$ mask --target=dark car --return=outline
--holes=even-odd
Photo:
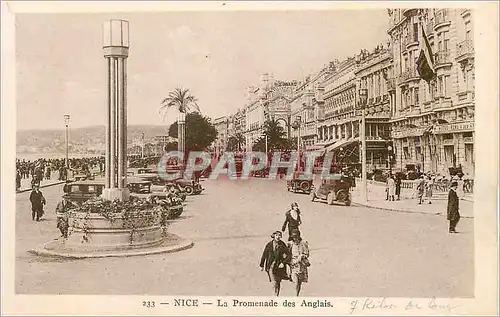
[[[102,193],[105,186],[104,179],[99,179],[95,180],[85,180],[66,183],[63,188],[64,195],[62,196],[73,202],[79,203],[83,203],[91,198],[100,196]],[[147,194],[151,192],[151,182],[133,178],[131,179],[127,179],[127,186],[131,194]]]
[[[164,210],[168,211],[168,215],[165,219],[174,219],[178,217],[182,214],[183,210],[183,206],[181,201],[179,197],[174,194],[167,192],[154,192],[149,195],[149,199],[154,203],[161,205]]]
[[[348,207],[351,203],[351,195],[349,191],[351,184],[349,180],[345,177],[339,174],[336,174],[328,180],[324,180],[321,185],[317,188],[313,188],[311,192],[311,201],[315,201],[315,199],[324,200],[329,204],[332,205],[336,202],[340,202],[345,204]]]
[[[178,180],[173,181],[174,183],[179,185],[186,193],[188,195],[196,195],[201,194],[201,193],[204,189],[198,181],[194,180],[176,179]]]
[[[312,178],[301,172],[299,172],[294,174],[293,179],[289,180],[287,180],[287,190],[289,191],[293,191],[294,193],[301,192],[305,193],[310,194],[313,186],[312,183]]]
[[[70,202],[83,203],[91,198],[100,196],[105,186],[104,180],[82,180],[80,181],[71,182],[65,184],[63,188],[63,197],[67,198]]]

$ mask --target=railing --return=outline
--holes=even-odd
[[[409,68],[400,75],[398,82],[400,84],[412,78],[418,78],[419,76],[417,73],[416,69],[412,68]]]
[[[444,23],[450,22],[449,14],[447,9],[440,9],[442,10],[438,10],[435,15],[435,21],[436,25],[438,25]]]
[[[435,53],[435,61],[436,65],[439,64],[451,63],[450,58],[450,52],[447,50],[443,50],[445,51],[439,51]]]
[[[472,40],[466,40],[457,44],[457,58],[458,58],[466,54],[473,54],[474,52],[474,48]]]

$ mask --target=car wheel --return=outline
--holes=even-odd
[[[345,205],[348,206],[352,205],[351,204],[351,199],[348,197],[345,201]]]
[[[313,203],[316,197],[314,192],[313,190],[310,194],[311,198],[311,201],[313,201]]]
[[[184,188],[187,195],[192,195],[194,190],[193,187],[188,185],[189,186],[187,186]]]
[[[343,190],[341,190],[337,192],[337,200],[342,202],[346,203],[348,199],[348,194]]]
[[[334,201],[335,201],[335,197],[333,192],[330,192],[327,196],[327,202],[329,205],[333,205]]]
[[[308,192],[310,190],[310,186],[309,182],[305,181],[303,181],[302,183],[301,181],[300,188],[301,190],[305,192]]]

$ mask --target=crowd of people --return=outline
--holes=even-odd
[[[22,180],[31,178],[31,185],[32,189],[36,185],[40,185],[41,181],[53,179],[55,174],[57,174],[57,180],[64,181],[68,179],[68,172],[77,172],[83,174],[90,174],[91,169],[98,168],[101,173],[104,171],[104,157],[90,157],[86,158],[70,158],[68,164],[70,168],[68,169],[65,159],[53,159],[41,158],[34,161],[16,159],[16,191],[20,189]]]
[[[299,227],[302,223],[301,214],[298,204],[295,202],[291,204],[291,209],[285,213],[285,220],[282,226],[281,231],[277,230],[271,236],[272,240],[266,244],[260,260],[260,267],[262,271],[266,271],[269,281],[272,285],[275,296],[279,296],[281,288],[281,281],[288,280],[294,284],[296,296],[300,295],[302,283],[308,283],[308,268],[310,267],[309,256],[309,248],[308,244],[301,236]],[[283,234],[288,228],[288,243],[282,241]]]

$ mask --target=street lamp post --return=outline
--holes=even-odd
[[[66,168],[69,169],[69,136],[68,132],[70,120],[70,116],[69,114],[65,114],[64,116],[65,132],[65,137],[66,153],[66,157],[65,161],[66,165]]]
[[[367,199],[367,177],[366,154],[366,130],[365,132],[366,124],[365,112],[367,97],[367,89],[362,87],[359,91],[359,99],[362,112],[362,116],[360,133],[361,141],[361,149],[360,154],[362,158],[362,177],[361,196],[361,200],[366,203]]]
[[[144,156],[144,148],[145,146],[144,141],[145,137],[145,133],[143,132],[141,136],[141,148],[142,146],[141,153],[141,157],[143,160]]]
[[[392,147],[390,144],[387,149],[388,149],[388,156],[389,172],[391,176],[392,174]]]

